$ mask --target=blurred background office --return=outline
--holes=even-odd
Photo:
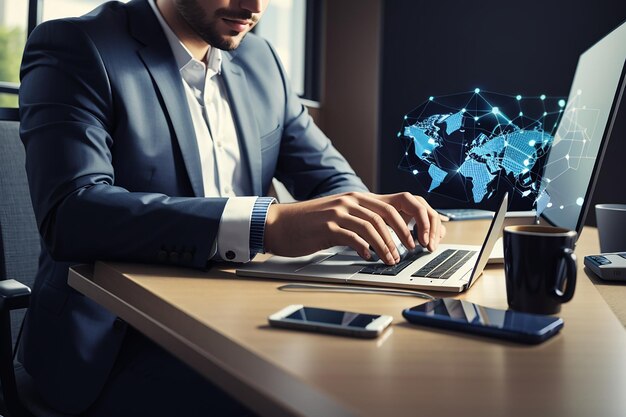
[[[613,0],[525,1],[499,0],[482,0],[478,2],[397,0],[271,0],[270,5],[256,32],[270,40],[277,49],[290,76],[294,90],[302,97],[315,119],[371,189],[378,192],[410,191],[416,193],[423,192],[410,173],[397,169],[404,148],[396,136],[403,116],[432,95],[443,95],[473,90],[477,86],[491,91],[567,97],[579,55],[626,19],[626,2]],[[0,107],[16,107],[21,55],[27,34],[41,21],[86,13],[106,0],[0,0]],[[626,202],[626,188],[615,185],[622,176],[626,149],[626,107],[620,113],[603,164],[593,200],[597,202]],[[591,210],[586,223],[595,224],[594,214]]]

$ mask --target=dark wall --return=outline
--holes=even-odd
[[[396,168],[404,149],[402,143],[394,138],[402,123],[402,116],[420,104],[430,96],[470,91],[477,87],[490,91],[515,94],[560,96],[567,97],[579,55],[626,19],[626,0],[573,0],[565,1],[543,0],[512,1],[508,0],[482,0],[478,2],[463,2],[456,0],[424,1],[405,0],[384,1],[383,19],[381,115],[379,173],[379,192],[413,191],[422,192],[411,175]],[[624,163],[618,155],[626,157],[626,111],[623,111],[610,144],[601,177],[619,172]],[[614,190],[604,195],[606,186],[598,185],[596,198],[606,202],[626,202],[626,191],[620,190],[621,195],[615,195]]]

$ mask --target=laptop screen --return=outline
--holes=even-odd
[[[566,107],[556,133],[544,170],[539,193],[536,202],[537,213],[551,224],[580,232],[591,200],[591,195],[621,97],[624,87],[624,73],[626,54],[626,22],[617,28],[581,55],[578,64]]]

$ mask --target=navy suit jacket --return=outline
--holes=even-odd
[[[76,413],[85,410],[97,397],[116,359],[126,328],[114,315],[66,285],[69,265],[98,260],[121,260],[205,268],[226,201],[222,198],[204,198],[200,161],[192,122],[179,71],[164,33],[146,0],[134,0],[127,4],[107,3],[85,17],[44,22],[30,35],[22,62],[20,95],[21,135],[26,151],[26,165],[35,213],[42,237],[42,251],[22,348],[23,363],[46,401],[61,411]],[[279,60],[267,42],[249,33],[238,49],[224,53],[222,72],[242,152],[242,163],[247,164],[254,195],[265,195],[275,175],[298,200],[339,192],[367,189],[316,125],[291,89]]]

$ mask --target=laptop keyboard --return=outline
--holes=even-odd
[[[448,249],[445,250],[412,275],[414,277],[423,277],[439,279],[449,279],[459,268],[463,266],[468,259],[476,253],[476,251]]]
[[[399,273],[415,260],[422,256],[426,255],[430,252],[422,251],[421,250],[416,252],[407,254],[406,257],[396,264],[391,266],[385,264],[377,263],[369,265],[360,270],[359,273],[379,275],[385,275],[394,276]]]

